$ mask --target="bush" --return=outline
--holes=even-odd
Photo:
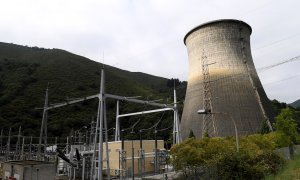
[[[263,135],[258,134],[240,138],[240,149],[238,153],[236,150],[236,146],[235,139],[231,138],[205,138],[198,140],[191,138],[178,145],[173,146],[171,149],[171,163],[176,171],[182,171],[186,177],[201,177],[205,179],[261,179],[267,174],[275,173],[279,170],[284,162],[282,158],[273,151],[275,148],[275,143],[269,141],[268,137]]]

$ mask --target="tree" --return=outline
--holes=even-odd
[[[190,128],[190,132],[188,138],[195,138],[195,136],[192,130]]]
[[[275,118],[276,120],[275,126],[276,130],[277,131],[282,133],[290,138],[291,142],[292,143],[296,143],[296,138],[298,133],[297,132],[297,124],[293,117],[294,115],[294,111],[289,108],[284,108],[286,109],[282,109],[279,115]]]
[[[177,78],[173,78],[175,79],[172,78],[170,79],[168,79],[167,83],[167,87],[174,87],[175,86],[176,87],[181,84],[180,80]]]
[[[261,124],[261,126],[258,133],[263,134],[267,134],[271,132],[269,127],[267,123],[267,120],[264,120]]]

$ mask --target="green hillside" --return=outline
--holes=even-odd
[[[78,98],[93,95],[99,93],[99,85],[101,64],[86,58],[58,49],[47,49],[35,47],[29,47],[5,43],[0,43],[0,125],[6,135],[10,126],[15,133],[21,124],[24,135],[38,135],[42,116],[42,110],[37,110],[36,107],[43,107],[45,92],[48,82],[49,84],[49,100],[50,104],[62,102],[72,98]],[[108,93],[125,96],[142,96],[142,99],[150,99],[148,100],[163,99],[162,103],[167,103],[166,99],[169,98],[169,104],[173,99],[173,89],[168,79],[142,73],[138,72],[130,72],[105,65],[106,79],[106,90]],[[48,125],[49,136],[59,136],[68,134],[73,129],[77,129],[91,122],[96,116],[98,103],[96,99],[49,111],[49,120]],[[122,119],[121,128],[129,127],[138,119],[142,119],[138,128],[143,128],[148,127],[155,122],[161,117],[162,113],[158,114]],[[126,113],[152,108],[138,105],[122,102],[120,111]],[[109,127],[113,127],[115,118],[115,100],[107,100]],[[172,124],[172,112],[164,114],[164,120],[160,127],[166,127]],[[178,95],[179,101],[184,99],[186,83],[179,82]]]

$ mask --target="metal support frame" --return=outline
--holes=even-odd
[[[117,101],[116,125],[115,140],[120,140],[120,129],[119,118],[121,117],[137,115],[164,111],[169,110],[174,110],[174,125],[173,134],[175,138],[175,144],[180,142],[179,124],[178,113],[176,105],[176,96],[174,99],[175,105],[171,106],[166,104],[162,104],[151,101],[147,101],[131,98],[109,94],[105,94],[105,83],[104,72],[103,68],[101,72],[100,93],[95,95],[94,95],[69,101],[52,105],[49,105],[48,98],[48,85],[47,87],[45,97],[45,101],[43,109],[43,116],[40,133],[38,149],[38,156],[40,160],[42,156],[42,142],[44,138],[45,150],[46,152],[47,136],[47,111],[53,109],[76,103],[95,98],[99,99],[96,127],[94,137],[94,151],[91,163],[91,179],[95,179],[96,171],[96,161],[98,161],[98,169],[97,178],[102,180],[103,176],[102,172],[103,166],[103,132],[106,146],[106,152],[107,174],[109,179],[110,173],[108,149],[108,134],[107,129],[106,108],[105,99],[108,98],[116,99]],[[162,108],[146,111],[127,114],[119,115],[119,101],[126,101],[141,104],[154,106]],[[96,157],[96,153],[97,149],[96,146],[99,141],[98,152],[98,157]]]
[[[143,172],[144,174],[145,167],[143,166],[145,162],[144,155],[144,151],[141,146],[140,149],[138,151],[138,158],[139,156],[138,163],[138,167],[139,177],[142,178],[143,176]]]
[[[45,101],[43,110],[43,114],[41,126],[40,133],[38,149],[38,159],[41,159],[42,149],[41,151],[42,147],[42,143],[43,135],[45,135],[44,140],[48,139],[47,138],[47,132],[46,134],[47,128],[47,119],[48,97],[48,85],[46,90],[45,97]]]
[[[24,160],[24,151],[25,141],[25,137],[23,137],[22,140],[22,145],[21,152],[21,156],[20,154],[21,158],[19,159]]]
[[[101,71],[100,92],[98,96],[99,100],[98,110],[96,127],[94,143],[94,147],[92,163],[92,171],[91,178],[96,179],[95,174],[96,167],[96,163],[94,162],[98,161],[98,169],[97,178],[98,180],[103,179],[103,171],[102,173],[103,167],[103,129],[105,133],[105,135],[104,140],[105,138],[106,153],[106,157],[105,161],[106,161],[107,174],[107,178],[110,179],[110,170],[109,161],[108,142],[107,121],[106,116],[106,112],[105,95],[104,97],[105,89],[105,78],[104,69],[101,70]],[[97,160],[96,153],[96,144],[98,143],[97,138],[97,134],[99,130],[99,135],[98,154],[98,158]],[[104,129],[103,128],[104,125]]]
[[[135,168],[134,164],[135,163],[134,160],[135,162],[134,154],[134,150],[133,139],[132,137],[131,144],[131,172],[132,180],[136,179],[135,178],[135,173],[134,166]]]
[[[117,100],[116,109],[116,116],[115,131],[115,141],[119,141],[120,139],[120,129],[119,114],[119,100]]]
[[[6,160],[9,160],[10,154],[10,147],[11,133],[11,128],[9,128],[9,132],[7,144],[6,156]]]
[[[16,155],[15,159],[18,159],[20,157],[21,153],[20,150],[21,152],[21,138],[20,140],[21,136],[21,125],[19,128],[17,139],[16,148],[16,150],[15,157]]]
[[[157,132],[156,127],[154,132],[155,138],[155,147],[154,151],[155,155],[154,158],[154,173],[156,176],[158,169],[158,161],[157,157],[159,157],[157,155],[158,151],[157,146],[158,148],[157,139]]]
[[[205,115],[208,114],[220,114],[229,116],[229,117],[232,122],[234,126],[235,133],[236,143],[236,149],[238,153],[239,151],[239,137],[238,130],[236,122],[233,117],[229,114],[224,112],[212,112],[206,109],[201,109],[196,112],[199,114]]]
[[[174,111],[174,115],[173,130],[173,143],[176,144],[180,142],[181,141],[180,137],[180,133],[179,118],[178,112],[176,104],[177,104],[176,99],[176,91],[174,88],[174,106],[168,106],[164,108],[151,110],[138,112],[131,113],[125,114],[119,114],[119,101],[117,101],[116,120],[116,124],[115,141],[119,141],[120,139],[120,118],[123,117],[139,115],[144,114],[159,112],[166,111],[170,111],[170,110]],[[148,102],[150,101],[146,101],[144,102]],[[141,101],[143,100],[138,100]]]
[[[207,56],[205,56],[205,53],[203,49],[202,62],[202,66],[203,84],[203,89],[204,93],[203,100],[203,108],[211,111],[213,110],[212,99],[212,94],[210,86],[210,80],[209,69],[209,65],[214,64],[214,63],[209,64],[207,60]],[[217,136],[217,132],[215,123],[214,118],[212,114],[206,114],[203,116],[202,127],[202,136],[206,135],[204,134],[206,133],[209,135]]]

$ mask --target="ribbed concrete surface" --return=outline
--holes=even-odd
[[[251,27],[247,24],[241,21],[233,20],[218,20],[201,25],[195,28],[188,33],[184,40],[187,48],[189,60],[189,70],[188,83],[181,124],[182,139],[186,139],[191,129],[197,137],[202,137],[202,125],[203,115],[196,114],[198,110],[203,108],[203,86],[202,63],[203,52],[207,58],[208,64],[215,63],[209,66],[210,82],[212,97],[213,112],[226,113],[230,115],[220,114],[214,115],[217,132],[217,136],[231,136],[235,134],[234,127],[229,115],[236,121],[238,130],[240,135],[250,134],[258,131],[264,119],[262,111],[260,107],[253,87],[250,80],[248,69],[258,91],[265,110],[272,122],[273,117],[268,99],[262,86],[254,66],[251,53],[250,44]]]

